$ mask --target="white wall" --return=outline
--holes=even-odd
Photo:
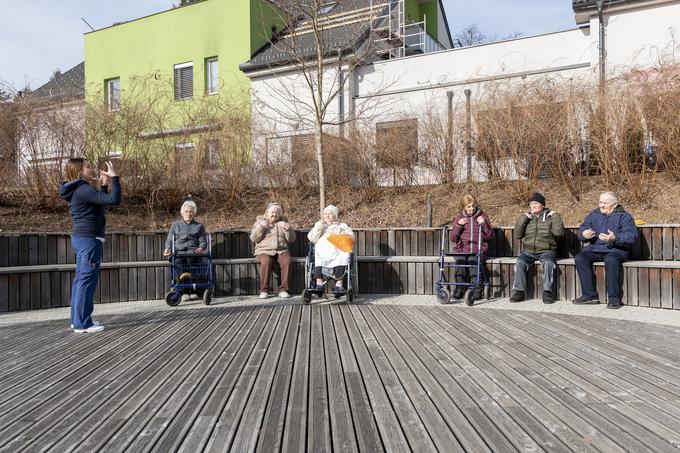
[[[606,17],[606,65],[607,73],[611,75],[634,69],[659,66],[680,60],[680,2],[670,4],[640,7]],[[596,16],[590,20],[593,39],[596,46],[598,37],[598,20]],[[593,61],[597,61],[596,55]]]
[[[351,99],[345,109],[363,112],[364,124],[370,129],[377,122],[405,118],[418,118],[432,110],[445,112],[447,104],[447,90],[452,92],[458,109],[465,102],[464,89],[471,89],[473,99],[481,97],[488,87],[499,81],[512,85],[536,78],[549,77],[556,81],[581,79],[595,83],[598,78],[598,24],[596,15],[586,27],[488,44],[468,47],[380,62],[361,68],[355,75]],[[612,11],[606,16],[607,30],[607,71],[610,76],[635,68],[655,67],[661,64],[677,63],[680,58],[680,46],[675,37],[680,31],[680,1],[659,5],[645,6],[625,11]],[[253,79],[254,97],[272,99],[280,96],[282,90],[290,94],[300,87],[300,81],[289,76],[272,75]],[[290,111],[291,106],[278,101],[256,114],[266,114],[278,132],[291,127],[283,118],[276,119],[277,109]],[[433,182],[433,175],[424,169],[416,169],[417,180],[423,183]],[[309,92],[308,88],[299,92],[298,103],[303,103]],[[328,111],[338,112],[335,103]],[[479,172],[478,164],[473,161],[473,167]]]
[[[79,101],[47,108],[29,110],[19,118],[18,132],[19,138],[19,154],[18,165],[19,174],[30,177],[29,171],[37,171],[41,168],[53,168],[62,164],[62,160],[75,155],[82,156],[85,149],[84,126],[84,103]]]

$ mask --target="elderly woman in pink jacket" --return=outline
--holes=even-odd
[[[457,265],[472,265],[473,267],[466,268],[462,267],[456,268],[455,282],[462,283],[474,281],[477,277],[477,258],[476,254],[481,247],[482,272],[484,272],[484,263],[488,255],[489,242],[493,237],[493,229],[489,218],[478,205],[476,199],[471,195],[467,194],[462,197],[461,204],[461,210],[452,221],[452,227],[450,238],[453,244],[453,254],[462,254],[455,257]],[[462,299],[466,288],[463,286],[456,286],[453,296],[454,299]],[[477,286],[474,295],[475,300],[482,299],[482,286]]]

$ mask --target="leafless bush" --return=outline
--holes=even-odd
[[[145,204],[152,216],[155,209],[175,209],[190,192],[210,204],[230,205],[237,201],[249,177],[246,172],[250,157],[249,120],[246,115],[247,109],[233,98],[206,97],[202,96],[188,102],[172,102],[172,84],[150,83],[147,78],[134,81],[122,98],[120,110],[110,113],[105,103],[90,103],[87,107],[86,124],[89,156],[99,161],[112,158],[118,161],[125,186],[125,195],[128,200]]]

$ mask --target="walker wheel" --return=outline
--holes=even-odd
[[[210,289],[206,289],[204,290],[202,299],[204,304],[206,305],[210,305],[211,304],[212,294],[212,290]]]
[[[467,306],[471,306],[474,304],[473,291],[472,289],[467,289],[464,295],[464,301]]]
[[[345,294],[346,300],[347,303],[350,304],[352,303],[355,297],[354,290],[352,289],[348,289]]]
[[[179,305],[181,298],[180,299],[180,294],[175,291],[175,289],[172,289],[166,293],[165,297],[165,301],[168,305],[173,307]]]
[[[437,301],[441,304],[446,304],[449,302],[450,298],[450,292],[448,288],[444,287],[440,287],[437,291],[436,298],[437,296]]]
[[[306,289],[305,288],[302,292],[302,296],[304,304],[308,304],[311,302],[312,298],[312,294]]]

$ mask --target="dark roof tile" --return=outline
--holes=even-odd
[[[81,63],[56,77],[32,92],[30,96],[34,98],[71,98],[75,99],[84,97],[84,62]]]

